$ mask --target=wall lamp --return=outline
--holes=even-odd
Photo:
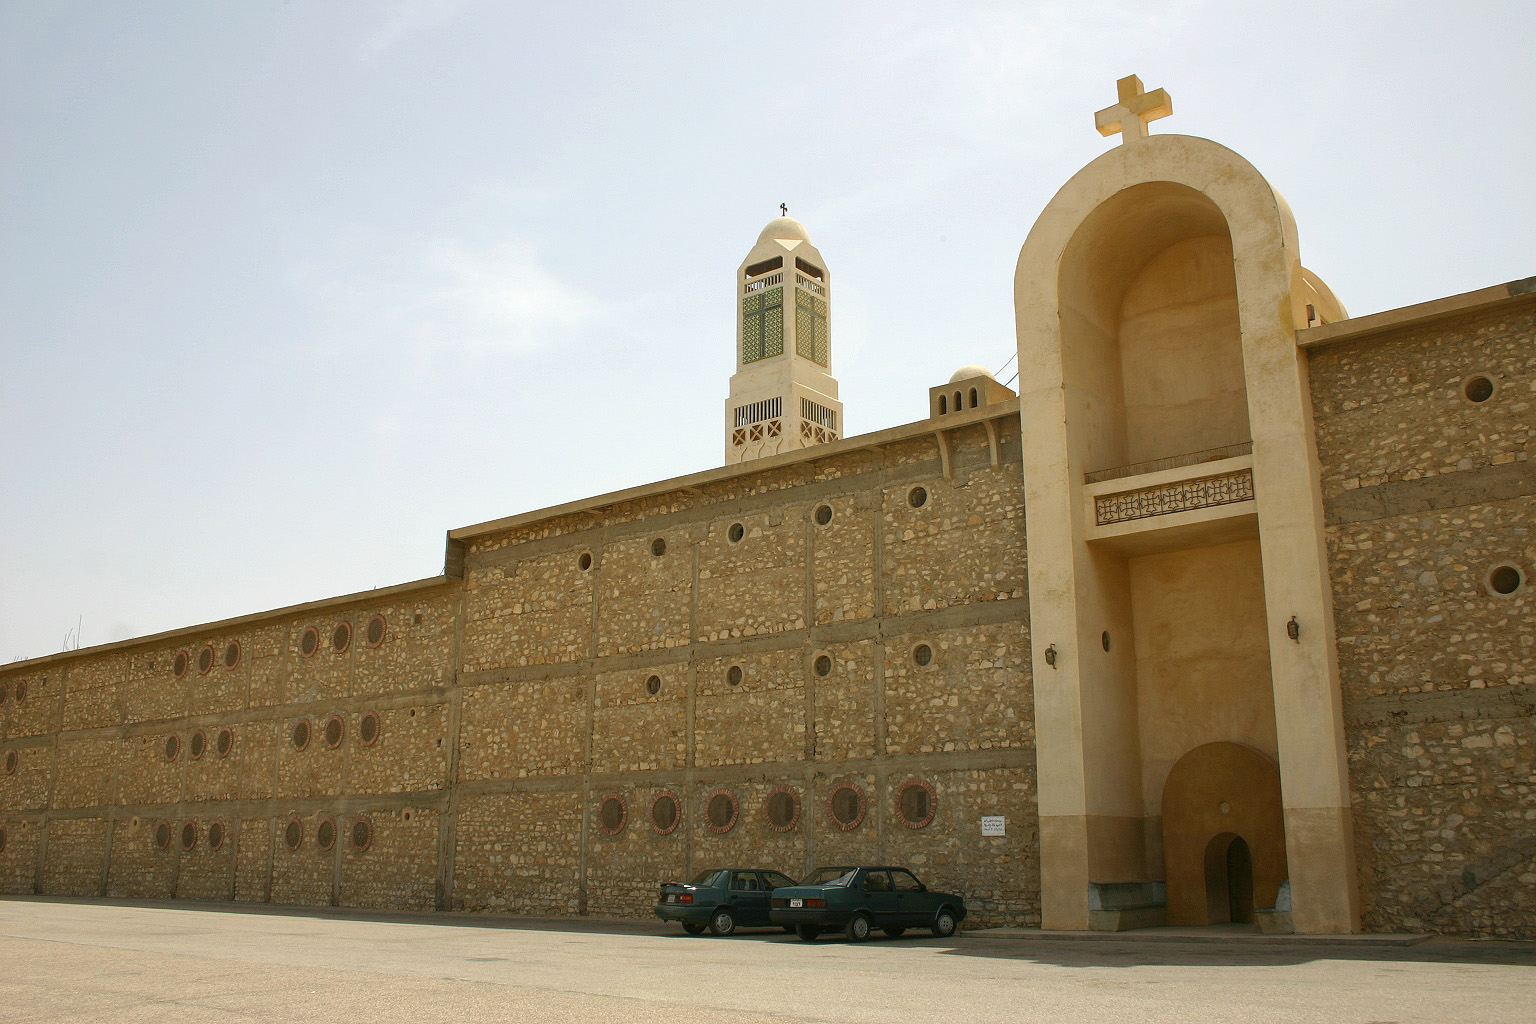
[[[1287,636],[1293,641],[1299,643],[1300,626],[1294,614],[1286,625],[1286,630]]]
[[[1047,647],[1044,653],[1045,660],[1048,666],[1055,668],[1057,659],[1057,653],[1053,644]]]

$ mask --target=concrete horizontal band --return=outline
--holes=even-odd
[[[1343,492],[1325,499],[1326,523],[1331,526],[1370,521],[1527,496],[1536,495],[1536,463],[1514,462],[1413,480],[1393,481]]]

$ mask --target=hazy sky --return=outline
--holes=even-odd
[[[1029,226],[1057,188],[1109,145],[1092,124],[1127,73],[1172,93],[1176,113],[1152,129],[1209,137],[1245,155],[1286,196],[1299,222],[1302,257],[1356,316],[1536,274],[1531,102],[1536,93],[1536,3],[1520,2],[1134,2],[896,3],[124,2],[0,1],[0,660],[57,653],[79,622],[84,646],[435,575],[449,529],[721,464],[737,266],[781,201],[805,224],[834,276],[833,360],[852,435],[925,417],[927,388],[968,362],[1000,367],[1014,351],[1010,277]]]

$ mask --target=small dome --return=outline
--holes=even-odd
[[[794,240],[809,242],[808,233],[802,224],[793,218],[784,216],[773,219],[762,231],[758,239],[759,243],[775,239]]]
[[[980,376],[995,380],[991,371],[984,367],[975,365],[967,365],[958,370],[950,377],[950,383],[955,383],[964,380]]]

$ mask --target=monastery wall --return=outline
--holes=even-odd
[[[1369,931],[1437,931],[1536,938],[1536,602],[1529,577],[1536,564],[1536,309],[1528,302],[1379,333],[1313,350],[1310,359],[1349,751],[1364,927]],[[1513,593],[1500,594],[1494,574],[1502,566],[1513,567],[1525,580]]]
[[[996,446],[979,423],[951,430],[953,479],[946,479],[934,435],[903,428],[876,445],[709,477],[697,486],[466,537],[463,580],[434,580],[0,669],[0,891],[551,914],[650,915],[657,884],[716,864],[772,867],[797,876],[821,862],[888,861],[911,865],[931,885],[965,893],[976,925],[1039,923],[1039,882],[1019,429],[1011,405],[999,420]],[[1005,816],[1005,837],[980,837],[982,815]]]

